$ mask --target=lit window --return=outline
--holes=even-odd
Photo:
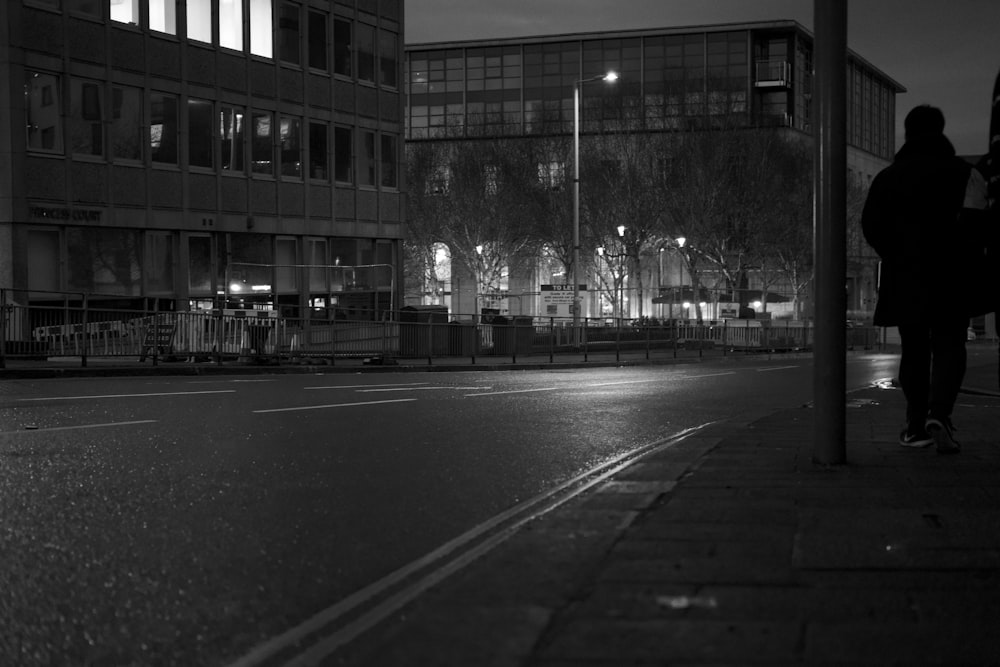
[[[178,161],[178,101],[174,96],[153,92],[151,96],[150,107],[150,149],[152,162],[177,165]]]
[[[252,54],[269,58],[273,57],[272,14],[272,5],[271,0],[250,0],[250,49]]]
[[[223,107],[220,112],[221,162],[221,168],[227,171],[242,172],[244,168],[244,114],[242,109]]]
[[[211,0],[186,0],[187,16],[187,37],[192,40],[209,43],[212,43],[212,13]]]
[[[213,113],[213,105],[210,101],[194,99],[188,99],[188,148],[189,154],[188,159],[191,166],[211,168],[214,164],[213,157],[213,140],[212,135]]]
[[[148,0],[149,18],[149,26],[150,30],[166,33],[171,35],[176,34],[176,5],[175,0]]]
[[[219,37],[221,46],[239,51],[243,51],[243,0],[219,0]]]
[[[101,84],[73,78],[71,85],[71,100],[67,128],[71,152],[75,154],[100,156],[104,154],[103,119],[103,102]]]
[[[281,175],[302,178],[302,172],[301,119],[293,117],[281,117],[280,130]]]
[[[129,23],[135,25],[139,25],[139,0],[112,0],[110,8],[110,16],[113,21],[124,23]]]
[[[27,148],[32,151],[55,152],[61,153],[63,149],[63,134],[61,121],[60,92],[59,76],[31,71],[26,71],[24,89],[27,138]]]

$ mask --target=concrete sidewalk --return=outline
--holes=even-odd
[[[641,460],[598,488],[532,522],[505,543],[430,590],[327,660],[330,665],[601,667],[628,665],[1000,665],[1000,398],[996,394],[996,357],[969,369],[966,386],[984,388],[960,396],[954,417],[963,449],[959,456],[939,456],[933,448],[910,450],[897,445],[905,405],[900,390],[871,388],[849,395],[847,465],[827,468],[812,464],[812,407],[784,410],[750,424],[724,423]]]

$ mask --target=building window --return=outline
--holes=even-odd
[[[279,12],[279,53],[281,61],[297,65],[301,64],[300,49],[300,17],[301,9],[298,4],[285,2],[280,5]]]
[[[335,180],[339,182],[348,183],[353,182],[352,158],[353,154],[352,147],[352,129],[344,127],[336,127],[334,131],[334,164]]]
[[[152,161],[156,163],[171,164],[177,165],[178,161],[177,149],[178,141],[178,101],[174,96],[153,92],[150,99],[150,152]]]
[[[188,290],[193,295],[202,295],[211,294],[213,273],[212,266],[212,239],[208,236],[189,236],[188,241]]]
[[[112,21],[137,25],[139,24],[139,0],[112,0],[110,7],[110,17]]]
[[[166,33],[171,35],[176,34],[176,5],[175,0],[149,0],[149,26],[150,30]]]
[[[334,19],[334,73],[350,77],[352,73],[352,26],[350,21],[341,19]]]
[[[273,57],[272,14],[272,7],[271,0],[250,0],[250,49],[252,54],[268,58]]]
[[[63,136],[60,115],[60,83],[59,76],[26,70],[24,90],[27,139],[27,150],[62,153],[63,149]]]
[[[308,16],[308,64],[310,68],[324,71],[328,71],[327,40],[327,14],[313,11],[309,11]]]
[[[212,134],[213,116],[213,105],[211,101],[192,99],[188,99],[188,136],[189,164],[192,166],[210,168],[214,167],[213,154],[213,138]]]
[[[239,51],[243,51],[243,0],[219,0],[219,32],[220,46]]]
[[[379,49],[380,81],[381,85],[394,88],[398,86],[398,72],[397,34],[385,31],[380,31],[379,36],[380,42]]]
[[[328,126],[324,123],[314,123],[309,124],[309,178],[325,181],[329,179],[328,160]]]
[[[252,169],[254,173],[274,175],[273,166],[272,115],[267,112],[254,112],[252,116],[252,125],[251,148]]]
[[[142,135],[143,119],[142,103],[143,99],[143,91],[139,88],[123,86],[114,86],[112,90],[113,102],[111,130],[112,150],[114,159],[142,161],[143,155],[143,139]]]
[[[244,113],[242,109],[230,107],[223,107],[220,112],[221,166],[224,171],[239,172],[244,172],[245,137],[244,128]]]
[[[376,67],[375,58],[375,27],[364,24],[357,24],[357,43],[356,47],[357,59],[357,76],[359,80],[366,81],[375,82],[375,71]]]
[[[212,43],[212,5],[211,0],[186,0],[187,20],[187,39],[208,43]]]
[[[99,83],[74,78],[71,82],[71,100],[67,127],[70,149],[73,154],[99,156],[104,154],[103,141],[103,110],[102,89]]]
[[[292,117],[281,117],[280,124],[280,137],[281,175],[302,178],[302,153],[301,130],[302,122],[300,118]]]
[[[377,184],[376,177],[377,162],[376,161],[376,136],[374,131],[360,130],[359,135],[360,142],[358,172],[358,184],[373,187]]]
[[[141,294],[140,236],[138,230],[82,227],[69,227],[66,231],[66,244],[73,251],[68,254],[67,269],[68,286],[70,290],[94,293],[116,294],[132,296]]]
[[[101,0],[64,0],[64,8],[69,12],[83,14],[101,19],[102,13],[102,4]]]
[[[398,143],[396,135],[382,134],[381,139],[381,185],[384,187],[394,188],[398,187],[397,164],[398,164],[397,149]]]
[[[146,252],[143,258],[142,266],[147,290],[151,293],[168,294],[174,292],[174,267],[173,238],[170,232],[147,232],[146,237]]]

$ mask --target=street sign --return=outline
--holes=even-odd
[[[574,309],[578,312],[582,311],[581,304],[574,302],[574,286],[570,284],[560,284],[556,285],[542,284],[541,289],[542,308],[540,315],[547,317],[573,317]],[[586,284],[580,284],[579,289],[581,300],[585,298],[587,288]]]

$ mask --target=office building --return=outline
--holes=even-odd
[[[342,307],[360,316],[397,306],[400,247],[405,217],[401,175],[403,128],[402,61],[403,10],[401,0],[8,0],[0,8],[0,154],[0,283],[17,301],[116,296],[177,311],[226,306],[261,309]]]

